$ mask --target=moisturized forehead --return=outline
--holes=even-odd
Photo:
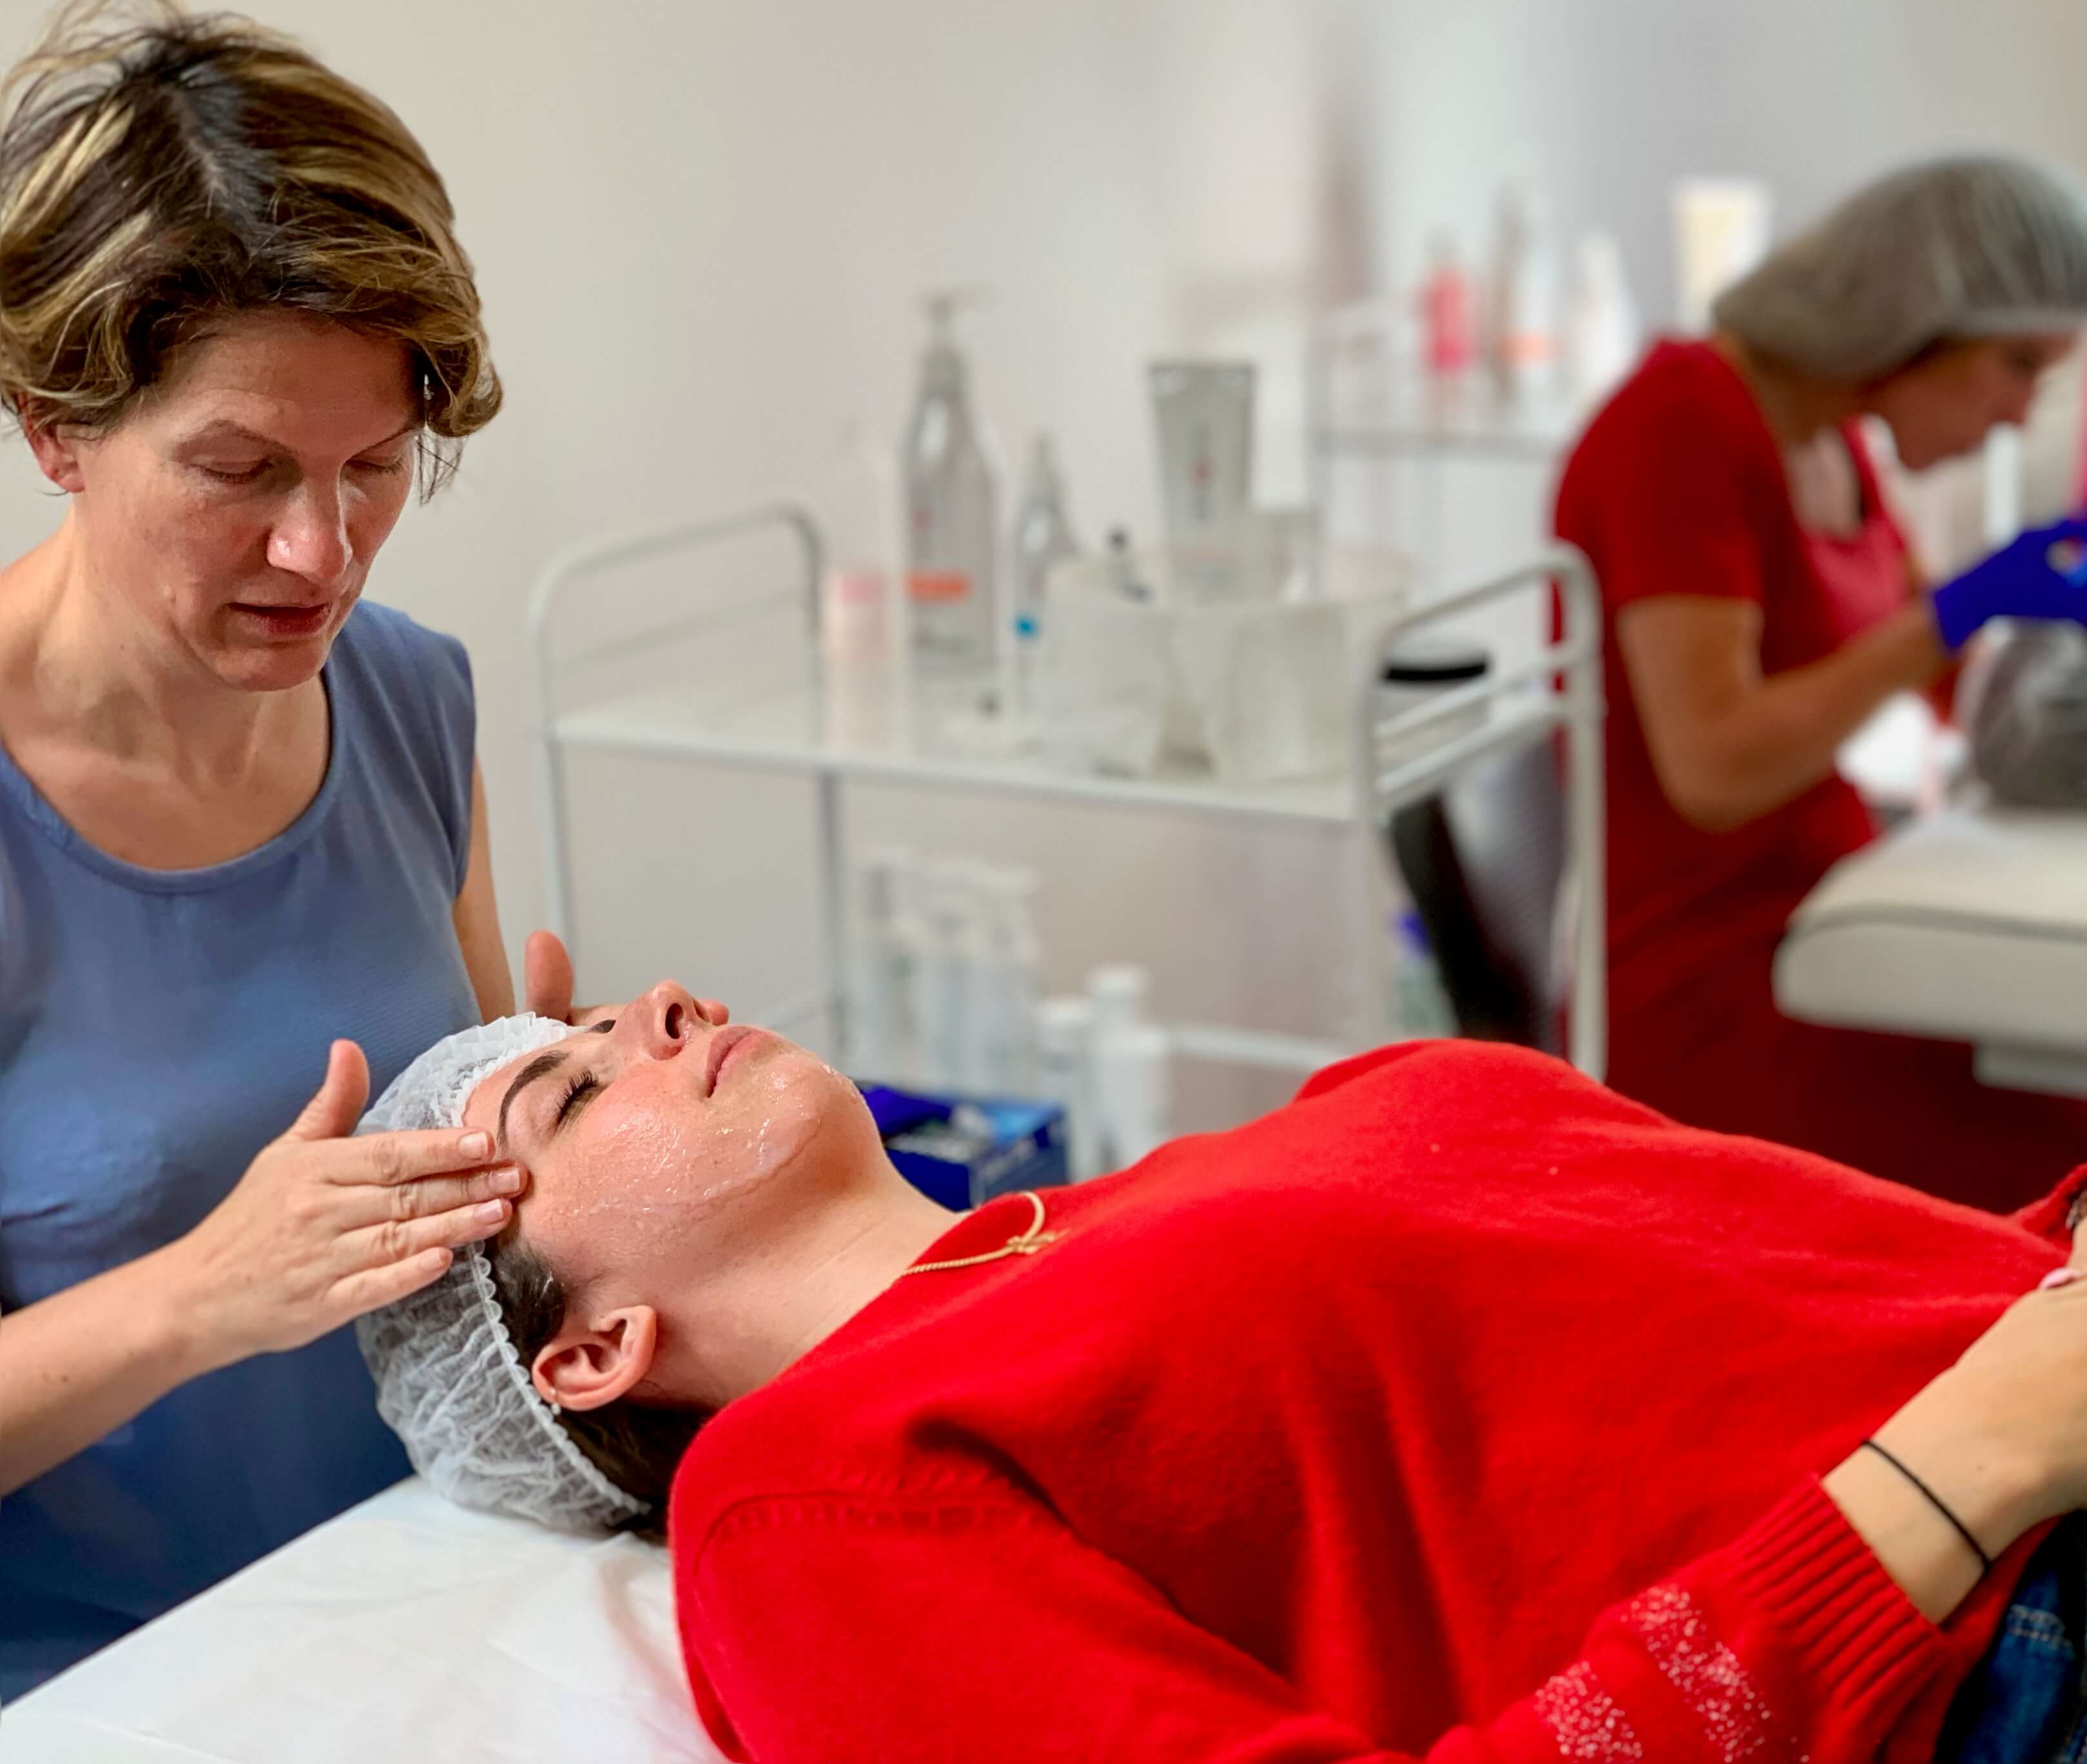
[[[493,1070],[477,1083],[466,1099],[461,1125],[493,1131],[496,1127],[501,1099],[523,1066],[536,1056],[532,1053],[520,1056]]]

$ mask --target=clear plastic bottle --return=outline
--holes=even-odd
[[[1556,307],[1557,272],[1554,249],[1543,221],[1534,179],[1524,176],[1512,179],[1502,188],[1496,211],[1493,254],[1486,297],[1485,351],[1497,393],[1509,401],[1542,394],[1555,387],[1557,352]]]
[[[1473,364],[1477,356],[1477,302],[1475,286],[1459,261],[1453,236],[1440,231],[1430,239],[1430,269],[1420,290],[1419,304],[1423,334],[1423,365],[1431,380],[1450,379],[1464,374]]]
[[[985,1094],[1003,1097],[1027,1097],[1035,1091],[1037,1068],[1035,1014],[1042,982],[1043,950],[1035,912],[1039,881],[1033,870],[981,866],[975,878],[979,905],[969,1019],[965,1042],[969,1086]]]
[[[911,851],[886,847],[866,853],[857,871],[858,922],[855,950],[856,971],[847,1057],[854,1075],[903,1084],[915,1080],[919,1063],[913,977],[916,941],[909,920],[917,865]]]
[[[1167,1140],[1172,1107],[1171,1044],[1165,1031],[1154,1023],[1142,1023],[1104,1032],[1097,1037],[1098,1091],[1105,1142],[1104,1168],[1121,1169],[1143,1159]]]
[[[1069,1177],[1075,1183],[1104,1173],[1097,1123],[1097,1106],[1092,1090],[1094,1006],[1090,997],[1074,995],[1046,998],[1038,1006],[1035,1017],[1039,1091],[1043,1097],[1059,1103],[1065,1110]]]
[[[1641,338],[1637,310],[1628,284],[1620,246],[1613,234],[1597,229],[1581,233],[1575,246],[1573,277],[1566,307],[1564,352],[1568,391],[1576,399],[1588,404],[1604,396],[1628,374],[1634,364]]]
[[[974,963],[975,910],[973,886],[963,865],[941,859],[922,867],[916,910],[911,916],[913,960],[910,977],[920,1054],[916,1069],[918,1081],[932,1091],[947,1092],[962,1087],[967,1078],[965,1047],[970,1022],[971,971]]]
[[[970,408],[967,367],[954,340],[954,313],[971,296],[960,290],[943,290],[926,298],[931,336],[922,358],[919,394],[904,436],[903,453],[907,588],[914,668],[924,679],[990,670],[997,656],[995,570],[997,528],[996,483]]]
[[[1088,980],[1090,1024],[1089,1095],[1091,1098],[1098,1172],[1116,1171],[1142,1157],[1163,1138],[1168,1108],[1168,1050],[1164,1033],[1145,1019],[1150,980],[1146,970],[1134,964],[1114,964],[1092,970]]]
[[[1013,643],[1015,701],[1022,707],[1028,706],[1035,655],[1043,626],[1047,577],[1053,565],[1080,553],[1066,510],[1063,481],[1052,441],[1047,434],[1039,433],[1033,441],[1023,498],[1014,529],[1010,634]]]

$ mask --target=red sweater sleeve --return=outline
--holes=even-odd
[[[711,1734],[730,1757],[782,1764],[871,1757],[889,1764],[992,1758],[1005,1764],[1134,1759],[1146,1764],[1350,1764],[1404,1759],[1329,1714],[1304,1706],[1283,1678],[1183,1617],[1155,1587],[1074,1537],[1045,1510],[1012,1496],[982,1503],[828,1497],[762,1500],[727,1514],[681,1576],[679,1591],[692,1683]],[[1557,1764],[1564,1760],[1782,1761],[1869,1758],[1942,1659],[1941,1634],[1920,1617],[1816,1484],[1807,1484],[1735,1541],[1599,1618],[1575,1660],[1484,1726],[1455,1729],[1426,1746],[1428,1764]]]
[[[2064,1256],[2069,1254],[2072,1236],[2068,1219],[2073,1208],[2087,1194],[2087,1165],[2072,1171],[2051,1194],[2011,1215],[2014,1222],[2038,1237],[2046,1240]]]

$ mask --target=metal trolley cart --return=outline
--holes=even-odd
[[[823,980],[807,997],[768,1001],[753,1019],[786,1028],[823,1018],[838,1046],[847,1045],[850,959],[843,788],[851,779],[1163,812],[1313,831],[1326,842],[1330,873],[1345,878],[1342,989],[1349,999],[1338,1033],[1324,1039],[1270,1032],[1247,1024],[1166,1023],[1176,1055],[1303,1071],[1385,1038],[1381,961],[1385,818],[1401,804],[1426,796],[1469,762],[1511,745],[1563,734],[1571,864],[1583,903],[1575,946],[1573,1057],[1596,1074],[1602,1065],[1600,691],[1598,609],[1584,560],[1563,548],[1427,609],[1389,619],[1370,637],[1355,692],[1352,775],[1244,787],[1181,767],[1140,779],[1085,775],[1054,768],[1035,757],[952,754],[916,741],[903,715],[855,725],[834,715],[815,665],[792,685],[734,695],[644,690],[564,710],[558,704],[560,680],[588,662],[625,659],[719,624],[748,603],[719,614],[664,608],[657,624],[569,649],[556,638],[554,614],[583,593],[609,596],[617,569],[663,558],[689,562],[721,545],[766,532],[792,542],[798,568],[786,592],[801,598],[803,639],[815,656],[823,549],[817,524],[800,508],[779,504],[715,520],[694,521],[583,542],[556,555],[538,576],[527,610],[551,927],[571,941],[577,916],[565,761],[577,752],[633,755],[797,775],[814,784]],[[1563,634],[1526,665],[1381,720],[1376,714],[1377,658],[1412,630],[1553,581],[1563,597]],[[1483,701],[1486,724],[1388,771],[1376,762],[1383,742],[1402,741]]]

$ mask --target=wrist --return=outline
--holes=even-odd
[[[146,1336],[147,1352],[170,1368],[178,1384],[234,1363],[250,1352],[235,1339],[215,1295],[219,1283],[207,1276],[191,1239],[185,1237],[132,1264],[140,1283],[135,1312]]]
[[[1876,1431],[1876,1442],[1902,1461],[1978,1540],[1988,1557],[1998,1557],[2025,1532],[2063,1510],[2065,1504],[2057,1480],[2017,1446],[2008,1446],[1976,1424],[1976,1410],[1957,1400],[1961,1369],[1953,1369]]]
[[[1957,659],[1959,651],[1974,633],[1975,626],[1953,641],[1948,621],[1937,597],[1941,590],[1918,595],[1908,609],[1903,642],[1908,685],[1915,690],[1931,685]]]
[[[1930,1503],[1884,1459],[1860,1448],[1822,1478],[1822,1489],[1914,1608],[1931,1624],[1943,1623],[1984,1577],[1981,1559]]]

